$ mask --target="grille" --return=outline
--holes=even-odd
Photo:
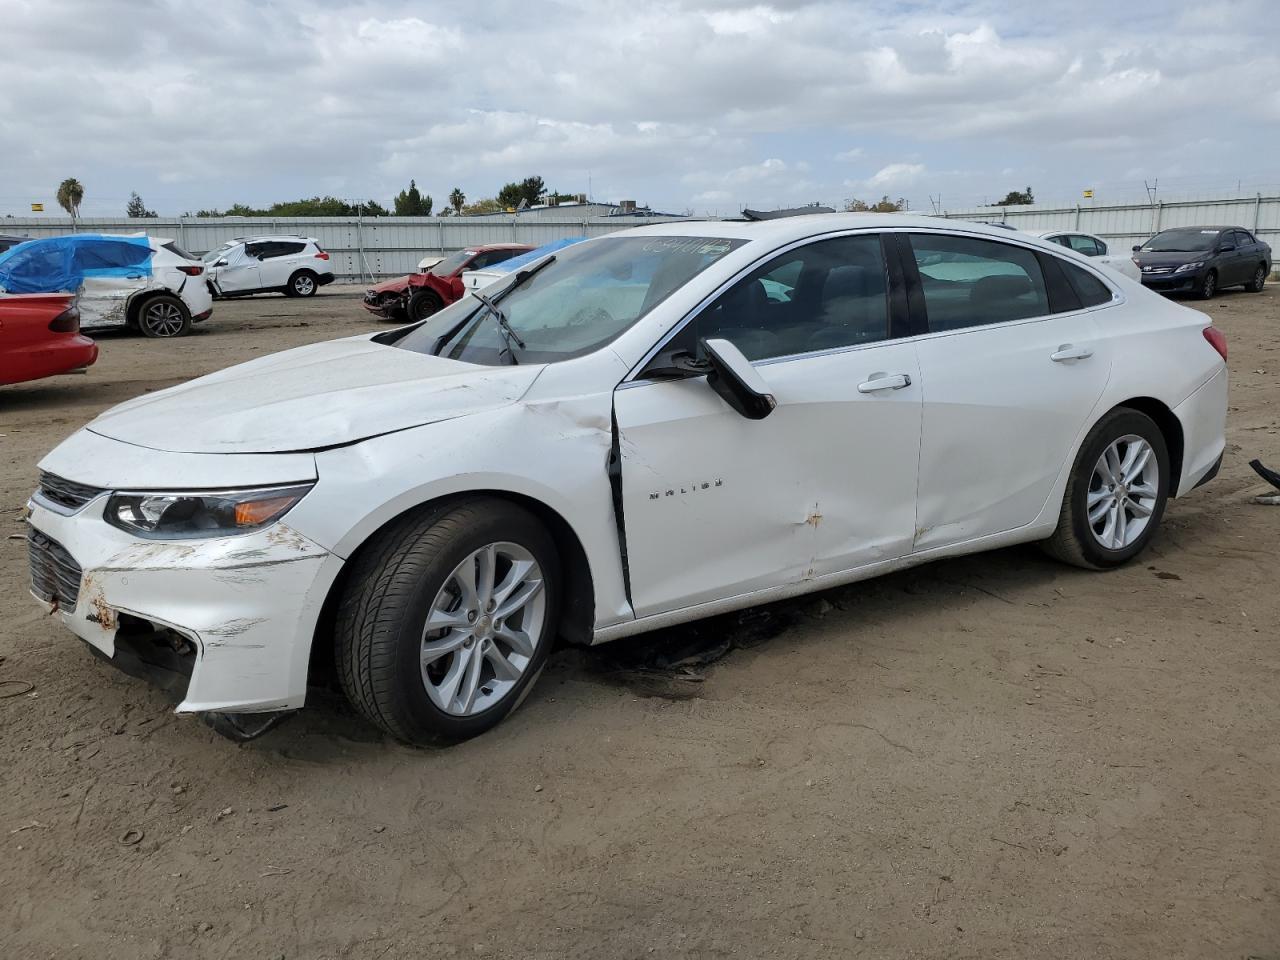
[[[81,568],[62,545],[29,526],[27,535],[29,559],[33,592],[43,600],[56,603],[63,607],[72,608],[76,605],[82,576]]]
[[[101,489],[77,483],[47,472],[41,472],[39,482],[39,492],[46,499],[58,505],[71,510],[78,510],[102,493]]]

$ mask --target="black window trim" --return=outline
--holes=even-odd
[[[1126,301],[1124,295],[1090,263],[1079,263],[1068,261],[1071,265],[1090,273],[1102,282],[1112,295],[1111,301],[1093,306],[1057,311],[1053,311],[1054,303],[1050,301],[1050,313],[1036,316],[954,329],[933,331],[928,329],[922,284],[915,259],[907,236],[914,234],[937,235],[990,241],[1027,250],[1040,258],[1045,257],[1060,261],[1066,260],[1055,252],[1030,243],[1022,243],[1017,239],[974,232],[954,230],[932,230],[922,227],[907,227],[894,230],[899,240],[901,266],[907,279],[908,300],[911,306],[911,319],[913,338],[938,337],[961,335],[975,331],[1002,328],[1105,309]],[[1049,281],[1046,275],[1046,295],[1048,291]]]
[[[892,227],[884,228],[863,227],[853,229],[843,228],[798,239],[764,252],[705,297],[672,326],[626,375],[618,385],[618,389],[652,383],[669,382],[669,378],[654,380],[641,376],[644,369],[681,332],[724,293],[759,268],[775,258],[804,246],[847,236],[877,235],[881,242],[881,252],[886,268],[886,295],[889,325],[888,335],[885,339],[861,344],[854,344],[750,361],[754,365],[771,365],[776,363],[869,349],[908,339],[913,335],[910,329],[900,257],[896,254],[896,237],[901,232]]]

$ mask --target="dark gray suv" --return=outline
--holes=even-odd
[[[1221,288],[1241,285],[1250,292],[1260,292],[1272,267],[1271,247],[1240,226],[1194,226],[1165,229],[1140,246],[1134,246],[1134,260],[1140,269],[1142,283],[1154,290],[1166,293],[1178,292],[1191,293],[1202,299],[1210,298]]]

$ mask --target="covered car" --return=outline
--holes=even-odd
[[[79,234],[30,240],[0,254],[0,292],[19,294],[50,293],[78,293],[82,328],[129,327],[151,337],[171,337],[189,334],[193,323],[209,318],[213,301],[203,279],[204,266],[170,240],[138,235]]]

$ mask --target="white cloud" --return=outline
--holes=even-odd
[[[865,150],[861,147],[854,147],[836,154],[834,159],[839,162],[848,162],[860,159],[865,155]]]
[[[925,165],[916,163],[892,163],[879,170],[865,182],[866,186],[875,188],[886,187],[901,187],[917,182],[925,171]]]

